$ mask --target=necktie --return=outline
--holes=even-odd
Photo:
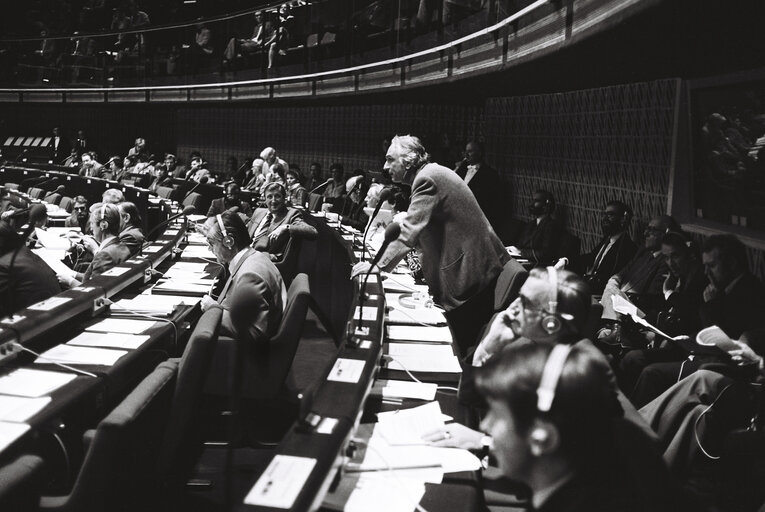
[[[269,212],[266,216],[264,222],[261,224],[253,237],[252,246],[254,247],[256,244],[256,242],[268,234],[268,229],[273,219],[273,215]]]
[[[596,273],[604,257],[608,247],[610,246],[611,240],[609,239],[604,242],[593,263],[590,273]]]

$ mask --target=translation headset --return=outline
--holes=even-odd
[[[573,346],[566,344],[559,344],[554,346],[546,361],[537,391],[537,411],[545,413],[550,412],[555,396],[556,389],[565,365],[566,360]]]
[[[224,246],[228,249],[233,249],[234,245],[234,239],[229,235],[227,231],[221,215],[217,213],[216,218],[220,228],[222,236],[222,242]]]
[[[108,204],[104,202],[102,203],[101,212],[101,219],[99,223],[99,227],[103,230],[107,230],[109,226],[109,222],[106,218],[106,204]]]

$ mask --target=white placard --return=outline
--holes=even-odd
[[[287,509],[292,507],[296,498],[307,480],[316,463],[316,459],[284,455],[276,455],[267,468],[244,499],[244,504],[251,505]]]
[[[40,311],[49,311],[71,300],[71,297],[59,297],[55,296],[50,298],[32,305],[28,307],[28,309]]]
[[[355,383],[359,381],[366,363],[364,360],[349,359],[343,358],[338,358],[333,366],[327,379],[329,381]]]
[[[128,267],[113,267],[113,268],[101,274],[103,276],[118,276],[122,275],[131,269]]]

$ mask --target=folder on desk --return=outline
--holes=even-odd
[[[387,328],[387,336],[389,341],[406,342],[431,343],[452,344],[452,339],[451,332],[448,327],[434,327],[401,325],[389,325]]]
[[[211,289],[211,284],[203,284],[191,283],[179,280],[169,280],[156,284],[152,289],[152,294],[168,294],[177,295],[198,296],[202,296],[210,293]]]

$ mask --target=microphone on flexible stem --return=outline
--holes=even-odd
[[[314,193],[321,188],[327,185],[334,180],[331,178],[330,178],[324,182],[310,191],[309,190],[309,194]]]
[[[29,150],[30,149],[26,148],[15,158],[14,162],[18,162]]]
[[[384,240],[379,250],[376,254],[369,268],[365,274],[359,294],[359,312],[358,319],[356,323],[357,329],[361,329],[363,317],[363,309],[366,296],[366,288],[368,280],[374,268],[380,260],[383,254],[391,243],[399,237],[401,231],[400,224],[393,222],[386,227]],[[360,341],[352,332],[349,339],[355,347]]]
[[[201,178],[199,182],[192,187],[184,196],[180,201],[181,203],[187,198],[200,186],[207,183],[210,179],[206,176],[205,176]]]
[[[390,188],[384,188],[381,192],[379,197],[379,201],[365,229],[362,244],[361,260],[363,261],[366,250],[366,241],[369,230],[374,220],[378,214],[384,202],[388,201],[393,194],[393,190]]]
[[[158,231],[160,229],[179,217],[194,214],[196,208],[192,205],[188,205],[181,212],[174,215],[170,217],[153,228],[149,232],[145,237],[146,241],[142,244],[141,249],[139,252],[139,256],[141,256],[143,249],[149,245],[151,245],[152,241],[149,241],[151,235]]]

